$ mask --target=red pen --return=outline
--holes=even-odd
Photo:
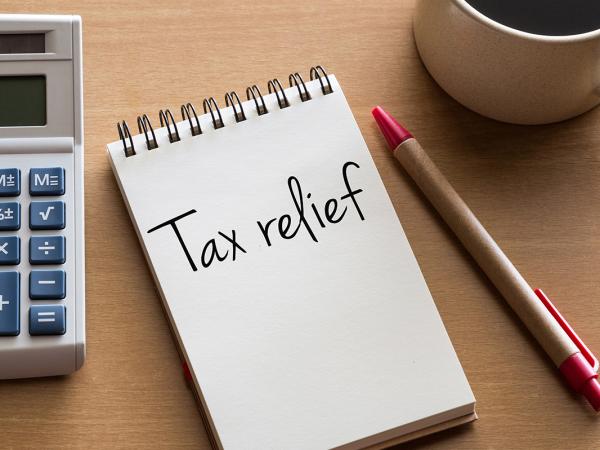
[[[472,256],[547,353],[563,375],[571,388],[584,396],[596,411],[600,411],[600,384],[598,380],[598,361],[542,291],[532,289],[471,211],[430,159],[414,137],[391,116],[378,106],[373,109],[372,113],[395,157],[413,179]]]

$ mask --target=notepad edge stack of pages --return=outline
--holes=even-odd
[[[159,158],[159,152],[162,152],[160,158],[167,158],[160,161],[168,163],[171,156],[164,156],[166,151],[171,151],[174,158],[180,161],[191,161],[189,158],[193,158],[195,163],[195,158],[202,158],[189,153],[189,149],[185,146],[190,144],[183,143],[186,139],[196,139],[198,143],[205,137],[207,142],[217,146],[221,140],[224,142],[228,139],[225,138],[227,132],[235,133],[235,126],[252,126],[252,121],[265,121],[265,124],[271,119],[275,122],[285,123],[282,115],[297,108],[302,107],[302,103],[298,97],[298,92],[295,87],[285,90],[291,104],[288,108],[276,111],[278,107],[276,99],[273,94],[264,96],[267,107],[279,114],[278,118],[275,117],[277,115],[272,113],[273,117],[270,118],[268,113],[263,116],[249,113],[255,105],[254,102],[243,102],[243,108],[245,109],[247,117],[246,122],[248,122],[246,125],[242,122],[239,124],[234,119],[231,108],[226,108],[221,110],[223,116],[224,128],[218,130],[210,130],[213,118],[209,114],[200,117],[200,122],[204,131],[204,135],[193,137],[190,136],[190,128],[187,121],[177,123],[178,134],[181,134],[182,143],[169,144],[166,128],[156,129],[156,141],[159,143],[159,149],[147,151],[145,137],[143,135],[133,137],[132,141],[138,151],[138,155],[131,156],[125,159],[123,155],[123,143],[120,141],[108,145],[109,157],[116,178],[163,302],[164,309],[169,319],[173,333],[178,342],[180,352],[190,368],[192,373],[194,388],[197,398],[205,420],[205,425],[207,425],[207,431],[211,434],[213,445],[218,448],[229,448],[226,444],[229,442],[240,442],[226,438],[224,442],[221,435],[224,429],[229,430],[226,432],[235,434],[242,431],[244,427],[237,424],[231,424],[228,421],[227,408],[224,413],[221,410],[220,415],[215,419],[211,413],[210,405],[208,404],[203,389],[203,377],[197,374],[195,368],[203,366],[203,361],[199,361],[190,358],[190,349],[194,355],[204,354],[204,350],[198,351],[198,342],[187,342],[187,346],[181,332],[183,330],[183,334],[194,335],[189,333],[189,322],[185,323],[180,319],[179,327],[173,313],[173,308],[175,308],[175,315],[180,314],[180,304],[174,305],[169,303],[168,294],[164,292],[163,287],[161,286],[159,270],[156,270],[156,264],[160,264],[155,255],[156,264],[153,263],[151,253],[147,247],[147,239],[151,239],[147,233],[148,223],[140,226],[134,212],[135,206],[133,208],[130,203],[130,199],[128,199],[128,190],[130,191],[129,195],[132,196],[138,195],[134,200],[141,204],[144,202],[139,199],[139,194],[132,194],[131,177],[144,177],[141,169],[149,170],[152,166],[146,163],[141,162],[139,167],[136,167],[136,173],[128,172],[124,164],[139,164],[132,161],[142,153],[141,161],[145,158],[148,159],[151,152],[156,152],[152,158]],[[302,438],[294,435],[289,430],[290,442],[285,441],[285,436],[276,436],[273,440],[266,439],[266,443],[262,443],[260,446],[254,446],[253,442],[247,442],[247,448],[277,448],[282,442],[286,442],[286,448],[312,448],[316,442],[320,447],[322,443],[327,443],[328,447],[344,448],[343,449],[382,448],[474,420],[476,417],[474,412],[474,399],[449,341],[446,342],[447,336],[442,324],[441,329],[432,330],[438,335],[431,344],[432,348],[440,348],[440,361],[444,361],[449,366],[448,373],[452,372],[450,378],[455,380],[456,385],[449,385],[450,391],[454,389],[461,394],[453,400],[448,400],[448,403],[456,402],[456,398],[462,399],[456,404],[461,406],[447,411],[439,411],[438,413],[411,422],[397,423],[395,426],[388,426],[384,429],[379,429],[377,432],[363,436],[348,436],[349,440],[329,441],[326,433],[321,430],[322,434],[315,437],[311,436],[311,429],[307,428],[303,431],[306,436],[306,445],[303,445]],[[376,203],[381,202],[381,206],[374,208],[374,211],[378,211],[378,208],[382,210],[382,217],[380,221],[385,230],[391,221],[389,217],[389,208],[395,216],[393,209],[372,162],[372,160],[355,122],[348,109],[345,118],[339,118],[344,125],[340,125],[341,128],[351,126],[356,128],[356,134],[355,141],[359,139],[362,141],[357,144],[356,155],[364,156],[363,160],[360,161],[361,170],[365,169],[371,172],[367,181],[373,185],[370,190],[374,190],[378,192],[373,198]],[[397,225],[397,231],[402,237],[397,239],[402,240],[400,248],[407,253],[406,259],[402,261],[406,264],[407,268],[405,269],[412,277],[406,282],[415,284],[414,292],[418,292],[423,299],[419,298],[419,301],[428,302],[429,300],[433,306],[428,290],[425,295],[422,290],[423,286],[426,286],[419,271],[418,275],[412,274],[414,270],[419,270],[407,243],[404,247],[405,237],[399,224]],[[334,384],[322,384],[330,387],[320,394],[324,400],[325,405],[330,395],[333,402],[340,396],[339,399],[342,399],[349,395],[355,395],[357,399],[361,399],[365,405],[371,408],[379,403],[369,400],[372,397],[363,398],[357,393],[351,389],[349,392],[344,392],[342,387],[339,392],[332,393],[332,386],[337,386]],[[330,368],[328,364],[322,362],[327,360],[317,356],[304,354],[301,350],[296,349],[299,358],[306,358],[307,361],[316,362],[327,368],[326,370],[332,370],[332,373],[336,373],[337,370],[344,370],[347,369],[348,364],[340,363],[338,367],[335,362],[332,362]],[[210,392],[207,393],[211,399],[208,403],[212,401],[215,404],[215,395],[220,399],[223,398],[223,404],[228,404],[231,412],[236,404],[236,399],[227,398],[227,395],[220,388],[214,388],[214,380],[211,381],[208,388]],[[323,102],[324,105],[326,100],[322,99],[321,87],[318,80],[307,82],[306,85],[313,98],[307,102]],[[254,250],[257,255],[260,251],[263,259],[258,262],[269,259],[273,256],[274,259],[278,254],[274,253],[286,248],[283,245],[278,245],[277,251],[274,244],[268,247],[263,246],[259,250]],[[337,232],[344,236],[353,237],[356,230],[363,230],[359,227],[362,226],[358,218],[351,219],[355,221],[345,229],[344,224],[339,224],[338,230],[342,230]],[[340,336],[353,341],[353,333],[349,333],[340,326],[340,330],[334,328],[339,325],[335,322],[331,325],[334,329],[331,333],[331,339],[340,339]],[[379,378],[390,385],[390,398],[397,397],[399,393],[393,390],[397,387],[390,383],[390,378],[384,374],[378,374],[375,368],[373,369],[373,381]],[[344,429],[343,419],[343,411],[340,410],[334,418],[328,417],[324,413],[324,421],[331,420],[331,428],[334,429],[339,424],[341,429]],[[333,240],[333,231],[330,231],[332,237],[326,236],[327,230],[323,231],[322,241],[315,248],[321,248],[321,246],[326,249],[329,244],[334,249],[334,253],[339,251],[339,246],[335,242],[328,243],[326,241],[329,238]],[[331,347],[342,352],[341,359],[345,361],[351,361],[353,354],[351,350],[345,350],[347,348],[342,344],[331,344]],[[339,102],[343,102],[346,110],[348,108],[338,83],[334,76],[330,75],[331,82],[335,91],[333,95],[341,96]],[[365,417],[365,422],[370,415],[379,416],[385,418],[385,412],[369,413],[368,411],[358,411],[350,412],[349,416],[360,417],[362,413]],[[302,423],[303,419],[306,419],[306,422],[314,425],[314,417],[319,412],[314,412],[312,409],[307,409],[311,411],[310,417],[303,417],[296,412],[295,420]],[[239,262],[230,262],[230,266],[225,266],[226,262],[223,267],[230,267],[226,270],[236,271],[237,267],[243,264],[243,258],[248,256],[245,254],[239,254]],[[307,372],[302,378],[290,384],[290,390],[293,390],[295,384],[297,389],[302,389],[301,384],[312,375]],[[356,324],[359,316],[359,314],[353,312],[354,305],[347,306],[350,308],[348,314],[351,324]],[[400,404],[401,402],[397,402],[398,408],[410,409],[418,409],[418,402],[413,400],[413,404]],[[297,406],[301,412],[307,406],[292,396],[291,407]],[[303,387],[311,390],[307,390],[307,396],[315,394],[312,390],[320,388],[318,385],[308,383]],[[252,415],[254,407],[256,407],[256,403],[236,405],[241,408],[248,407],[248,415]],[[252,143],[249,143],[244,150],[247,152],[261,152],[261,147],[252,147]],[[390,411],[389,415],[394,416],[395,413],[389,405],[385,405],[386,401],[385,396],[381,399],[381,406],[383,409],[388,408]],[[361,335],[359,330],[355,334],[360,337],[361,342],[353,342],[352,344],[362,348],[362,341],[364,341],[368,335]],[[365,381],[365,392],[372,388],[375,395],[383,395],[385,392],[379,392],[378,390],[369,386],[370,383]],[[281,423],[278,429],[283,429],[289,426],[292,431],[296,431],[289,420]],[[364,375],[366,372],[360,369],[360,364],[357,364],[357,373],[360,372],[361,375],[357,375],[359,380],[368,380]],[[344,375],[348,377],[348,386],[353,386],[357,381],[352,379],[352,371]],[[276,405],[281,406],[277,399],[263,398],[265,404],[271,402]],[[386,352],[393,357],[395,353],[392,349],[381,349],[382,354],[380,356],[385,356]],[[293,330],[296,324],[293,323],[294,318],[285,317],[281,320],[286,320]],[[435,318],[428,318],[437,328],[439,319],[435,310]],[[307,275],[316,279],[321,279],[312,272],[310,267],[306,269]],[[273,428],[277,423],[278,411],[273,409]],[[335,133],[323,132],[326,138],[336,139]],[[330,340],[327,334],[323,334],[326,339],[322,339],[325,349],[329,344],[328,342]],[[427,393],[422,388],[425,404],[434,400],[427,398]],[[257,416],[262,414],[266,416],[265,412],[259,406],[257,411],[254,411]],[[311,311],[312,314],[318,318],[326,320],[319,316],[321,311]],[[256,309],[259,310],[265,306],[264,304],[261,306],[258,299],[256,302]],[[248,363],[249,370],[257,370],[257,367],[251,363]],[[265,386],[261,383],[258,383],[260,395],[257,394],[257,398],[260,398],[260,395],[268,395],[260,391],[260,386]],[[204,380],[211,379],[211,375],[205,371]],[[442,371],[435,375],[440,377],[440,382],[445,375]],[[252,376],[247,374],[241,376],[248,380],[252,380]],[[333,182],[323,182],[325,186],[335,186]],[[180,270],[183,271],[190,269],[183,263]],[[391,306],[383,301],[382,308],[389,308]],[[301,180],[308,177],[308,172],[305,170],[305,176],[302,178],[300,176],[297,177]],[[343,280],[343,274],[331,274]],[[209,151],[206,155],[209,165],[211,156]],[[331,373],[324,373],[324,378],[331,378]],[[350,263],[359,268],[362,262]],[[367,326],[373,326],[373,323],[368,322],[370,319],[365,319]],[[330,412],[335,410],[335,404],[329,406]],[[215,161],[219,161],[220,156],[212,155]],[[145,215],[146,211],[140,210],[137,215]],[[299,339],[307,339],[307,342],[311,342],[310,339],[300,335]],[[269,146],[267,141],[263,142],[263,149]],[[299,163],[302,163],[302,156],[297,156]],[[245,253],[251,253],[250,247],[245,249]],[[384,294],[389,293],[389,289],[380,291]],[[327,253],[319,254],[321,258],[326,257]],[[156,256],[157,250],[153,246],[152,250]],[[327,289],[327,281],[321,281]],[[244,282],[251,285],[253,282],[246,280]],[[426,364],[431,364],[433,361],[428,359]],[[297,250],[302,253],[299,254],[305,255],[304,250]],[[204,147],[200,144],[196,145],[199,149]],[[372,286],[365,280],[365,286]],[[248,330],[242,330],[240,333],[248,333]],[[398,340],[400,343],[404,338],[400,336]],[[218,356],[213,355],[213,360],[218,359]],[[286,357],[282,356],[282,362],[286,361]],[[225,347],[231,349],[228,344],[223,344]],[[223,134],[222,138],[216,135],[219,133]],[[374,245],[376,246],[382,244],[378,241]],[[212,267],[203,273],[208,274],[208,270],[213,270]],[[338,299],[338,304],[345,305],[344,303],[339,303],[342,300]],[[264,125],[264,129],[268,130],[268,125]],[[365,155],[362,155],[362,149],[364,147]],[[285,260],[286,256],[282,254],[281,258]],[[223,328],[231,324],[224,323]],[[269,349],[269,344],[265,344],[265,348]],[[429,311],[426,306],[422,311]],[[288,339],[293,344],[293,337]],[[398,353],[402,352],[401,348],[397,349]],[[343,315],[344,311],[340,310],[340,315]],[[331,316],[327,316],[327,320],[331,320]],[[166,250],[160,250],[162,255]],[[364,344],[366,350],[369,344]],[[240,355],[240,360],[243,360],[243,355]],[[373,361],[379,361],[375,356]],[[417,311],[421,307],[415,306]],[[385,322],[384,317],[381,318],[382,322]],[[307,242],[303,242],[302,245],[307,245]],[[406,362],[401,362],[399,367]],[[223,371],[224,376],[228,371]],[[301,114],[297,113],[301,120]],[[286,172],[283,175],[291,175]],[[153,189],[149,189],[149,195]],[[192,275],[184,275],[184,278]],[[285,314],[279,311],[277,314]],[[228,339],[228,336],[220,338]],[[406,393],[412,396],[414,393]],[[274,430],[275,435],[277,433],[277,429]],[[358,282],[357,287],[362,285]],[[271,254],[266,253],[268,249]],[[192,278],[186,278],[187,280],[192,280]],[[215,272],[221,269],[214,269]],[[269,374],[262,374],[263,377]],[[278,381],[276,379],[275,384],[277,385]],[[129,183],[129,188],[125,185]],[[373,177],[377,178],[374,182]],[[268,365],[270,360],[265,363]],[[405,375],[409,378],[410,374]],[[296,400],[297,404],[292,403]],[[218,185],[215,190],[218,191]],[[298,311],[303,312],[301,308]],[[332,355],[332,358],[335,358],[335,355]],[[363,251],[364,255],[367,250]],[[314,118],[314,110],[312,115]],[[303,173],[301,169],[299,173]],[[369,222],[365,221],[365,225]],[[185,230],[189,234],[189,230]],[[156,246],[157,241],[153,245]],[[201,274],[197,276],[205,276]],[[381,325],[385,329],[385,325]],[[272,442],[273,446],[269,446]],[[285,177],[282,179],[285,182]],[[382,200],[381,197],[386,197]],[[249,217],[250,220],[254,217]],[[269,313],[269,310],[264,310]],[[340,384],[344,381],[339,381]],[[267,423],[264,426],[269,426]],[[373,167],[366,167],[370,165]],[[122,178],[126,180],[123,182]],[[374,299],[374,306],[376,302]],[[182,325],[184,328],[180,329]],[[305,120],[310,121],[308,118]],[[352,295],[349,293],[350,298]],[[240,131],[242,134],[244,131]],[[235,139],[231,141],[235,142]],[[179,147],[175,147],[177,144]],[[169,149],[169,146],[173,146]],[[360,305],[356,306],[360,308]],[[327,306],[324,309],[327,310]],[[228,321],[224,319],[224,322]],[[257,425],[259,428],[261,425]]]

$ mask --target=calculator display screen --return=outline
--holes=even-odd
[[[46,114],[46,77],[37,75],[33,76],[0,76],[0,127],[37,126],[45,126],[47,121]]]

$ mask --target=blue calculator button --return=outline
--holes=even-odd
[[[17,236],[0,236],[0,265],[16,265],[20,263],[20,238]]]
[[[31,299],[36,300],[64,299],[66,295],[66,273],[62,270],[35,270],[30,273],[29,284],[29,295]]]
[[[12,271],[10,272],[0,272],[0,336],[17,336],[20,332],[20,276],[19,272]]]
[[[0,230],[20,230],[20,204],[17,202],[0,202]]]
[[[32,196],[57,195],[63,195],[65,192],[65,172],[63,168],[59,167],[54,167],[52,168],[31,168],[29,175],[29,191]]]
[[[29,314],[29,333],[34,336],[45,335],[63,335],[66,331],[66,327],[65,306],[61,305],[36,305],[30,307]]]
[[[35,230],[55,230],[65,228],[65,204],[61,201],[47,201],[42,202],[31,202],[29,213],[29,221],[30,229]]]
[[[65,241],[65,236],[36,236],[30,238],[29,259],[31,264],[63,264],[66,258]]]
[[[5,169],[0,169],[0,196],[20,196],[20,170],[16,168],[7,168]]]

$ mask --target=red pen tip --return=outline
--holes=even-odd
[[[393,150],[404,141],[413,137],[412,134],[401,125],[389,114],[379,106],[377,106],[372,109],[372,113],[391,150]]]
[[[600,384],[597,378],[590,378],[584,385],[582,388],[582,393],[586,398],[596,412],[600,412]]]

